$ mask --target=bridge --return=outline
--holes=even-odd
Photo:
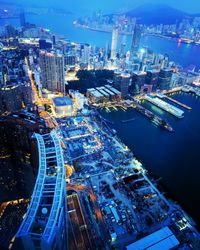
[[[28,210],[22,223],[16,235],[17,241],[21,243],[25,249],[33,250],[37,249],[46,250],[51,250],[55,249],[62,250],[67,249],[67,214],[66,191],[66,183],[65,176],[66,174],[64,165],[63,154],[60,141],[55,131],[53,131],[49,134],[42,135],[38,134],[33,134],[37,142],[39,158],[39,165],[38,174],[31,200]]]

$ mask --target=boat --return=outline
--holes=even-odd
[[[160,119],[157,117],[155,115],[153,119],[151,119],[152,123],[153,123],[158,126],[166,129],[170,132],[174,132],[173,128],[167,123],[168,122],[162,119]]]
[[[102,120],[105,122],[113,125],[114,123],[114,122],[102,117]]]
[[[130,119],[123,120],[120,122],[125,123],[130,122],[135,120],[135,118],[132,118]]]
[[[158,126],[162,125],[161,124],[159,120],[155,118],[154,118],[150,121],[153,121],[151,122]]]
[[[109,108],[108,107],[104,108],[106,109],[106,112],[111,112]]]

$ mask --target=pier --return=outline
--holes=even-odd
[[[166,95],[162,94],[157,94],[157,98],[158,97],[162,99],[166,99],[184,108],[188,110],[192,110],[192,108],[174,99]]]
[[[168,122],[152,112],[140,105],[137,99],[132,99],[134,100],[123,101],[125,102],[107,103],[101,104],[97,106],[94,107],[97,108],[103,108],[107,109],[115,107],[118,108],[123,108],[124,111],[128,110],[126,109],[129,108],[133,108],[146,117],[152,122],[158,126],[162,128],[168,130],[166,131],[172,132],[174,131],[170,124]],[[136,118],[132,118],[130,119],[121,121],[124,123],[125,122],[134,121],[135,119]],[[106,123],[105,119],[102,120]]]
[[[183,111],[180,109],[162,100],[157,97],[152,96],[148,95],[146,95],[145,98],[145,100],[149,101],[151,103],[156,106],[173,115],[178,118],[183,118],[184,111]]]
[[[135,103],[136,109],[137,111],[145,116],[151,121],[158,126],[167,130],[170,132],[173,132],[174,131],[170,124],[166,121],[160,117],[156,115],[152,112],[148,110],[139,104],[137,103]]]
[[[196,87],[193,87],[191,86],[186,85],[182,87],[182,91],[188,93],[193,93],[200,97],[200,88]]]
[[[164,96],[164,98],[170,100],[172,102],[173,102],[178,105],[188,110],[192,110],[192,108],[174,99],[168,96]]]
[[[173,88],[169,90],[164,90],[163,89],[162,94],[166,94],[175,93],[181,91],[182,91],[182,87],[176,87],[174,88]]]

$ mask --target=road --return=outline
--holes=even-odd
[[[72,244],[68,247],[70,247],[70,250],[85,250],[92,249],[87,227],[82,210],[78,196],[76,193],[74,193],[72,194],[67,196],[68,206],[68,216],[72,234],[73,235],[73,239]]]

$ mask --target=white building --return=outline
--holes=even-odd
[[[74,106],[77,110],[81,110],[85,107],[83,106],[88,104],[88,99],[82,94],[78,91],[73,90],[69,90],[70,97],[71,96],[72,96],[74,104]]]
[[[55,111],[58,117],[70,116],[73,115],[73,104],[72,100],[68,97],[57,97],[53,98],[53,103]]]

